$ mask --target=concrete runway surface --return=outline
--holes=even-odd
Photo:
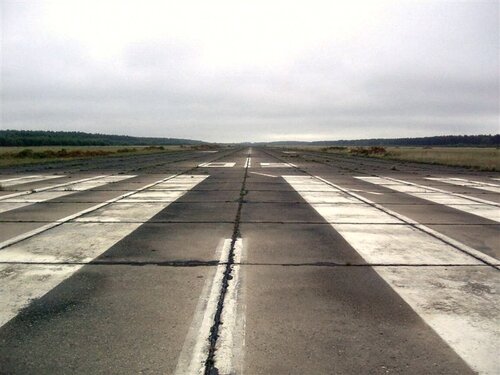
[[[0,176],[0,346],[0,374],[474,374],[500,374],[499,338],[500,174],[470,171],[465,169],[322,154],[246,147],[223,149],[217,152],[185,152],[100,159],[5,169]]]

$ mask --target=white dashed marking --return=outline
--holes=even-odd
[[[251,157],[249,157],[251,156],[247,157],[244,167],[247,168],[251,168]]]

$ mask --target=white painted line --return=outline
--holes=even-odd
[[[297,166],[291,163],[260,163],[261,167],[266,168],[282,168],[295,167]]]
[[[500,285],[498,271],[488,267],[457,267],[453,268],[437,267],[416,268],[404,267],[373,267],[376,271],[449,346],[477,373],[494,375],[499,374],[500,364],[498,353],[500,330],[499,318],[500,314],[498,292]]]
[[[193,186],[200,182],[208,176],[193,176],[194,178],[190,178],[190,176],[180,175],[173,175],[175,176],[170,176],[155,182],[151,183],[140,188],[126,193],[86,209],[74,214],[45,225],[7,240],[0,243],[0,249],[8,247],[14,244],[25,240],[50,229],[61,225],[67,222],[78,218],[88,213],[92,213],[92,212],[116,202],[120,201],[125,198],[131,197],[133,195],[155,186],[163,183],[169,180],[177,179],[186,180],[192,180],[196,182]],[[185,194],[181,190],[180,195]]]
[[[205,362],[208,357],[210,345],[209,338],[214,321],[222,286],[225,271],[231,245],[231,239],[225,239],[221,247],[219,262],[212,277],[207,279],[201,294],[174,373],[180,375],[204,374]],[[222,323],[219,333],[218,343],[221,340],[217,347],[215,360],[220,374],[229,374],[234,372],[221,371],[219,365],[225,368],[233,368],[232,356],[235,334],[238,293],[240,286],[239,271],[240,265],[233,265],[232,276],[225,296],[222,317]],[[235,242],[234,262],[241,263],[241,238]]]
[[[354,177],[356,178],[374,184],[383,186],[389,189],[404,193],[415,197],[433,202],[497,222],[500,222],[500,205],[496,203],[478,198],[450,192],[435,188],[386,177]]]
[[[464,253],[481,260],[486,263],[496,266],[500,266],[500,261],[455,240],[431,229],[417,222],[412,219],[386,208],[379,204],[373,202],[359,195],[330,182],[320,177],[316,176],[315,178],[325,183],[343,193],[350,195],[354,200],[358,200],[362,204],[364,203],[386,214],[397,219],[401,222],[412,226],[423,232],[424,232],[446,243]],[[366,223],[362,218],[359,223]]]
[[[0,196],[0,201],[10,199],[16,197],[27,195],[55,189],[69,186],[73,184],[82,182],[89,181],[106,177],[105,175],[99,175],[92,177],[74,181],[74,180],[59,184],[46,186],[40,188],[29,190],[14,193],[2,196]]]
[[[459,178],[438,178],[428,177],[425,179],[429,180],[442,182],[444,183],[473,188],[487,191],[491,191],[496,193],[500,193],[500,185],[489,183],[478,181],[470,180]]]
[[[155,185],[153,183],[109,201],[103,203],[66,218],[57,227],[51,226],[45,226],[46,232],[37,231],[38,235],[34,237],[34,232],[19,238],[10,245],[5,242],[1,244],[4,248],[0,253],[0,296],[0,327],[12,318],[33,299],[41,297],[86,264],[105,252],[115,244],[141,226],[142,222],[113,224],[70,222],[69,221],[102,206],[101,214],[106,216],[106,205],[111,202],[115,202],[125,196],[130,196]],[[134,205],[144,208],[139,217],[145,221],[169,205],[170,201],[156,203],[152,206],[138,202]],[[209,176],[196,176],[192,180],[192,188]],[[184,195],[187,191],[177,192],[177,198]],[[120,216],[115,210],[114,215]],[[42,263],[51,263],[46,265]]]
[[[40,177],[42,177],[37,175],[33,175],[31,176],[25,176],[12,178],[4,179],[0,179],[0,183],[6,183],[14,181],[24,180],[36,178]]]
[[[16,185],[29,183],[41,181],[64,177],[60,175],[33,175],[31,176],[25,176],[0,180],[0,185],[4,187],[14,186]]]
[[[252,157],[248,156],[245,163],[244,167],[247,168],[251,168],[251,158]]]
[[[500,261],[472,249],[464,245],[460,247],[461,251],[445,243],[453,241],[442,235],[442,240],[427,234],[433,234],[430,229],[426,233],[414,227],[417,223],[411,219],[375,204],[369,200],[325,180],[321,201],[325,201],[325,195],[331,194],[330,204],[320,203],[310,197],[316,193],[309,190],[306,181],[313,181],[308,176],[282,176],[316,211],[351,243],[363,248],[362,255],[369,263],[380,264],[483,264],[471,256],[463,253],[466,252],[487,262],[500,265]],[[374,226],[373,223],[381,223]],[[426,228],[422,224],[420,228]]]
[[[203,163],[198,165],[198,167],[202,167],[221,168],[226,168],[235,167],[233,166],[237,163],[233,162],[209,162],[207,163]]]
[[[383,193],[379,192],[367,191],[359,189],[349,189],[349,191],[356,192],[364,192],[369,194],[378,195],[383,195]]]
[[[470,201],[498,207],[500,207],[500,203],[497,203],[468,195],[461,194],[448,191],[440,189],[433,187],[421,185],[414,183],[393,178],[389,177],[383,177],[386,179],[395,183],[391,186],[402,184],[414,187],[418,189],[424,189],[425,191],[429,191],[433,192],[446,194],[465,199]]]
[[[255,172],[250,172],[250,173],[263,176],[275,178],[276,178],[280,177],[278,176],[267,174]]]
[[[319,213],[329,222],[334,222],[347,217],[356,224],[331,224],[368,263],[388,266],[375,266],[375,270],[422,318],[439,335],[464,359],[473,370],[486,374],[492,374],[500,368],[500,360],[497,354],[500,331],[498,322],[499,310],[499,302],[495,292],[500,286],[500,275],[494,267],[476,267],[483,264],[474,257],[499,266],[499,261],[466,246],[441,234],[436,239],[435,232],[422,225],[414,226],[414,221],[374,203],[367,199],[318,177],[316,180],[306,176],[282,176]],[[308,182],[316,184],[319,179],[326,184],[323,194],[328,188],[334,197],[343,194],[346,201],[358,199],[362,204],[364,214],[372,219],[379,216],[382,223],[391,220],[399,221],[400,225],[375,225],[364,223],[358,211],[360,204],[345,204],[340,218],[335,203],[328,206],[308,201],[309,195],[315,193],[308,190]],[[462,265],[463,267],[436,266],[440,264],[453,265]],[[411,265],[427,265],[424,267],[411,267]],[[397,267],[389,266],[396,263]]]
[[[219,329],[219,335],[217,341],[214,362],[219,374],[241,374],[243,367],[243,354],[246,318],[245,308],[246,308],[242,294],[243,289],[242,284],[241,265],[243,249],[242,239],[238,239],[235,244],[234,251],[234,264],[232,267],[231,279],[228,286],[224,300],[224,305],[221,316],[222,324]]]
[[[39,203],[58,198],[78,192],[87,190],[108,184],[118,182],[130,178],[135,177],[135,175],[117,175],[115,176],[100,176],[74,181],[70,183],[62,184],[54,186],[49,189],[43,188],[40,190],[27,194],[19,194],[15,197],[0,199],[0,213],[5,212],[34,204]],[[63,190],[54,190],[61,187],[63,186],[67,187]]]

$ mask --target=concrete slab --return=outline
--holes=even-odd
[[[149,266],[98,266],[86,267],[47,294],[42,299],[35,301],[10,322],[0,328],[0,372],[12,374],[31,374],[36,373],[67,374],[69,369],[72,373],[91,374],[173,373],[179,354],[190,325],[192,315],[204,282],[215,267],[196,267],[184,268]]]
[[[406,303],[381,280],[372,269],[364,267],[320,267],[246,266],[247,299],[245,372],[255,374],[285,373],[290,374],[314,373],[318,374],[335,373],[355,374],[364,373],[428,373],[473,374],[468,367],[414,312]]]

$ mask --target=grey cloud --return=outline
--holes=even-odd
[[[29,9],[13,1],[4,1],[3,15],[7,26],[3,26],[1,79],[2,128],[82,130],[150,136],[164,136],[226,141],[293,139],[327,139],[392,136],[415,136],[454,133],[498,133],[499,101],[498,19],[492,15],[499,11],[496,3],[433,3],[416,7],[405,3],[392,9],[393,14],[386,23],[348,41],[328,40],[311,46],[284,63],[254,66],[250,64],[215,67],[204,62],[203,51],[191,38],[157,36],[129,43],[120,54],[104,61],[94,60],[83,43],[63,35],[47,34],[38,22],[27,22],[38,17],[39,8]]]

